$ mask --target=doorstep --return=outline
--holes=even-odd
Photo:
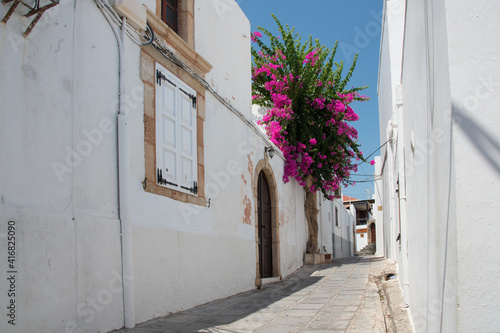
[[[282,281],[280,280],[282,279],[278,276],[279,277],[262,278],[261,279],[261,285],[271,284],[274,283]]]

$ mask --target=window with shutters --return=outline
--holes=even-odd
[[[156,158],[157,184],[169,188],[192,195],[198,195],[197,163],[197,129],[196,92],[181,81],[161,65],[157,63],[156,68]]]
[[[179,21],[179,34],[172,33],[160,16],[158,7],[156,12],[147,11],[147,19],[157,38],[165,42],[191,71],[184,70],[153,45],[146,45],[141,48],[140,76],[144,86],[144,150],[145,172],[142,185],[145,192],[169,198],[178,201],[205,207],[207,203],[205,196],[204,133],[206,89],[192,73],[203,78],[212,68],[210,63],[194,50],[193,38],[185,40],[182,36],[182,27],[191,27]],[[178,0],[179,17],[189,16],[192,24],[193,0]],[[189,36],[193,36],[191,28]]]

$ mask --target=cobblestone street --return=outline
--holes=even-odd
[[[311,266],[305,266],[289,278],[275,284],[265,286],[260,290],[254,290],[203,305],[178,313],[146,322],[133,329],[123,329],[119,333],[186,332],[267,332],[271,333],[292,332],[393,332],[386,304],[381,299],[374,274],[381,275],[390,264],[389,260],[372,257],[351,257],[353,258],[335,260],[330,264]]]

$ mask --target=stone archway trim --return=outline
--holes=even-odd
[[[270,165],[268,157],[266,153],[264,158],[258,162],[255,168],[253,179],[257,180],[261,171],[263,171],[268,182],[270,192],[271,200],[272,240],[273,266],[273,276],[281,278],[280,251],[279,228],[279,215],[278,192],[277,185],[272,166]],[[260,277],[259,266],[258,231],[258,210],[257,203],[258,197],[257,188],[258,182],[254,181],[253,187],[255,218],[256,268],[256,274],[255,285],[260,286],[262,281]]]

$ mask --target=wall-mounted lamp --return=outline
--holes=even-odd
[[[272,159],[274,155],[275,151],[275,149],[271,146],[267,147],[267,145],[265,148],[265,152],[268,153],[269,157]]]

